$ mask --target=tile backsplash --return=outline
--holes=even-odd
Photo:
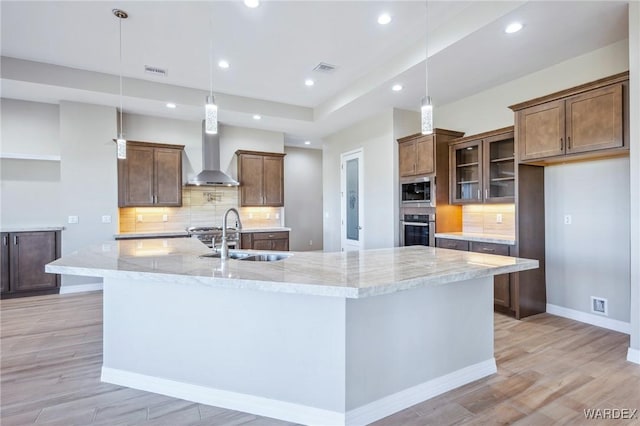
[[[227,209],[233,207],[238,208],[238,189],[229,187],[195,187],[185,186],[182,191],[183,203],[182,207],[151,207],[119,208],[119,233],[128,233],[159,232],[181,231],[190,226],[221,226],[224,214]],[[244,228],[267,227],[275,227],[284,226],[283,208],[266,207],[250,208],[246,207],[239,209]]]
[[[462,212],[463,232],[470,233],[480,233],[498,235],[515,238],[515,204],[479,204],[477,205],[463,205]],[[499,223],[500,219],[501,215],[501,223]]]

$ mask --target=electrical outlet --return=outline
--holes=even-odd
[[[137,215],[137,222],[143,222],[143,215],[139,214],[141,215]]]
[[[162,218],[163,222],[167,222],[168,220],[168,216],[167,214],[163,214]]]
[[[275,219],[280,219],[280,214],[279,213],[275,213]]]
[[[71,224],[75,224],[79,223],[79,217],[77,216],[68,216],[68,223]]]
[[[608,310],[607,305],[608,307],[607,299],[600,297],[591,296],[591,311],[594,313],[602,315],[608,316]]]
[[[568,214],[565,214],[564,217],[564,224],[567,225],[571,225],[572,223],[572,216]]]
[[[249,213],[248,215],[249,219],[253,219],[253,213]]]
[[[101,221],[102,219],[102,223],[111,223],[111,216],[109,215],[103,215]]]
[[[311,240],[309,240],[309,246],[312,246],[313,245],[313,241]]]
[[[270,213],[266,213],[266,219],[270,219],[271,218],[270,215],[271,217]]]
[[[500,224],[503,223],[503,215],[499,213],[497,214],[496,215],[496,223]]]

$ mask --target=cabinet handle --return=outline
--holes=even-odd
[[[274,238],[274,236],[275,235],[272,234],[268,235],[268,238]]]
[[[479,201],[481,196],[480,193],[480,189],[478,189],[477,192],[477,198]]]
[[[567,137],[568,149],[571,149],[571,137],[569,136]]]
[[[485,200],[489,198],[488,195],[488,189],[485,189]]]
[[[563,139],[561,136],[560,141],[560,150],[563,150]]]
[[[481,249],[482,251],[489,252],[495,252],[495,249],[485,247]]]
[[[3,238],[3,245],[7,246],[8,244],[8,236],[5,235]]]
[[[16,234],[14,237],[14,245],[17,245],[18,243],[18,237]]]

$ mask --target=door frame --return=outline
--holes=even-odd
[[[341,153],[340,158],[340,197],[341,219],[340,242],[341,240],[341,251],[348,251],[363,250],[363,245],[364,233],[364,149],[361,147],[353,150]],[[345,169],[346,162],[356,158],[358,159],[358,213],[359,235],[358,243],[354,245],[353,240],[347,240],[346,235],[346,167]]]

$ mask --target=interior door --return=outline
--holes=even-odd
[[[363,183],[363,156],[362,149],[341,154],[341,230],[342,242],[341,247],[342,251],[353,251],[363,249]]]

